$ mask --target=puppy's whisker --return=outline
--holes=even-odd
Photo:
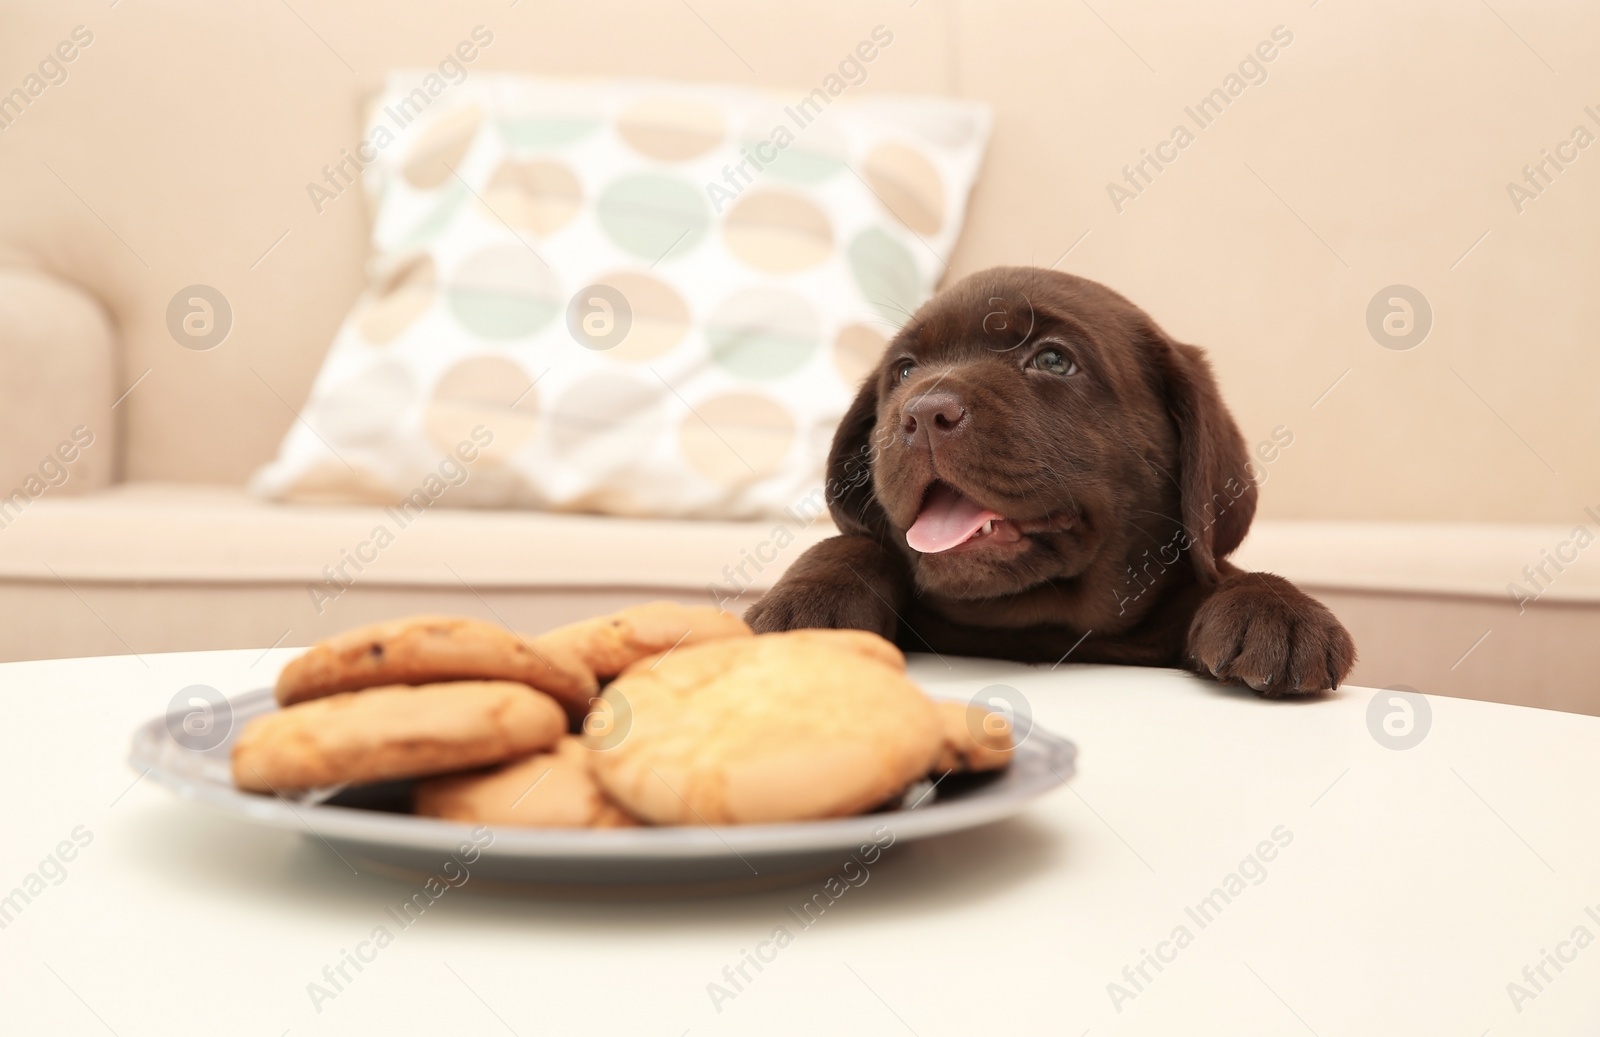
[[[908,321],[914,316],[913,312],[908,309],[896,300],[886,297],[869,297],[868,300],[874,306],[886,307],[900,313],[903,313]]]
[[[1172,516],[1146,508],[1133,507],[1128,510],[1157,517],[1179,528],[1183,528],[1184,524],[1181,520]]]

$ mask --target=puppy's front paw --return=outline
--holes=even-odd
[[[1225,683],[1244,683],[1264,697],[1275,698],[1287,694],[1308,694],[1336,688],[1348,674],[1357,656],[1350,634],[1326,607],[1280,577],[1264,573],[1246,573],[1226,580],[1225,585],[1202,604],[1190,625],[1185,659],[1192,670]]]
[[[850,580],[847,575],[846,582],[783,580],[745,612],[744,619],[757,633],[770,633],[805,628],[859,629],[876,633],[892,641],[896,631],[896,617],[888,605],[877,598],[865,584]]]

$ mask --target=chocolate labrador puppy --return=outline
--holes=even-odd
[[[1356,660],[1352,639],[1328,609],[1279,576],[1243,571],[1225,560],[1248,532],[1258,496],[1247,449],[1200,349],[1173,341],[1145,312],[1101,284],[1040,268],[998,268],[970,276],[926,303],[898,333],[841,422],[828,460],[827,499],[841,534],[808,550],[745,617],[761,633],[808,626],[874,630],[909,650],[1056,663],[1060,660],[1183,667],[1226,683],[1244,683],[1267,698],[1337,688]]]

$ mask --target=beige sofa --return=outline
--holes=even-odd
[[[1595,440],[1570,434],[1600,364],[1574,331],[1600,324],[1593,287],[1600,197],[1570,173],[1517,212],[1503,182],[1585,116],[1535,96],[1539,64],[1492,16],[1463,16],[1441,1],[1394,11],[1244,6],[1205,16],[1174,0],[1132,8],[1008,0],[650,4],[496,5],[475,13],[430,4],[216,5],[180,0],[86,8],[5,0],[0,7],[0,93],[39,69],[44,89],[0,109],[0,647],[0,659],[299,643],[363,620],[415,609],[471,612],[532,629],[647,596],[746,603],[828,528],[787,519],[794,543],[774,550],[776,523],[677,523],[497,512],[429,511],[359,569],[345,559],[383,518],[379,509],[290,507],[249,500],[240,488],[293,422],[337,323],[361,287],[367,213],[355,191],[313,209],[304,186],[357,139],[361,101],[389,67],[434,64],[478,23],[495,34],[477,66],[577,75],[649,75],[762,84],[804,92],[877,24],[895,33],[864,89],[956,93],[994,104],[996,133],[951,276],[1001,262],[1053,263],[1125,290],[1181,337],[1207,345],[1246,434],[1255,441],[1286,425],[1296,442],[1271,469],[1260,521],[1241,556],[1319,591],[1353,628],[1362,652],[1358,681],[1600,713],[1597,564],[1584,558],[1554,576],[1538,602],[1519,613],[1506,588],[1569,536],[1600,476]],[[1129,180],[1124,171],[1284,23],[1294,38],[1172,164]],[[1364,323],[1375,290],[1402,281],[1430,297],[1437,328],[1413,351],[1381,349]],[[196,282],[221,289],[236,315],[228,340],[208,352],[181,349],[165,325],[168,300]],[[1518,28],[1559,67],[1600,35],[1600,13],[1567,9],[1528,14]],[[1430,82],[1527,102],[1439,108]],[[1505,341],[1547,342],[1534,365],[1505,365]]]

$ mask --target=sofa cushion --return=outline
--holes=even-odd
[[[336,590],[357,583],[385,586],[469,585],[504,589],[621,587],[731,594],[765,590],[808,547],[837,532],[826,513],[798,507],[771,519],[741,522],[639,519],[498,510],[368,506],[281,505],[257,500],[238,488],[133,482],[82,497],[42,497],[0,531],[0,580],[56,579],[119,583],[291,583]],[[1587,542],[1577,528],[1527,524],[1324,523],[1260,521],[1232,560],[1247,568],[1276,572],[1311,588],[1488,598],[1512,602],[1511,588],[1520,586],[1526,596],[1550,601],[1600,602],[1600,521],[1589,523]]]
[[[898,325],[931,294],[958,237],[988,134],[988,111],[978,103],[931,97],[857,96],[870,67],[893,56],[894,33],[880,24],[809,93],[641,80],[556,80],[466,70],[456,61],[425,73],[396,73],[373,108],[356,164],[376,204],[371,285],[343,324],[299,420],[252,488],[278,500],[398,503],[447,468],[447,503],[660,517],[737,518],[773,515],[821,490],[833,430]],[[315,187],[319,205],[337,200],[334,183]],[[493,36],[486,29],[461,55],[477,55]]]
[[[532,633],[641,602],[663,599],[742,610],[806,547],[834,531],[825,514],[799,511],[762,522],[674,522],[484,510],[276,505],[250,497],[240,489],[135,483],[81,498],[44,496],[0,533],[0,660],[306,644],[354,626],[415,612],[463,614]]]
[[[1307,587],[1500,599],[1514,604],[1517,588],[1524,598],[1548,601],[1600,603],[1600,517],[1586,516],[1582,525],[1566,526],[1553,524],[1258,521],[1231,560],[1244,568],[1277,572]]]
[[[498,510],[362,506],[283,505],[260,501],[235,488],[133,483],[80,498],[41,499],[0,534],[0,580],[55,580],[150,584],[301,584],[312,601],[356,585],[517,589],[622,587],[696,592],[705,597],[765,589],[803,549],[835,532],[825,512],[800,510],[753,522],[647,520]]]

